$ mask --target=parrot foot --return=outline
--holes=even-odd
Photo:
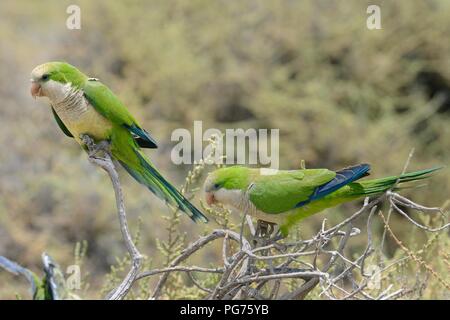
[[[277,241],[283,237],[280,238],[280,234],[278,225],[276,224],[261,220],[259,220],[258,219],[254,237],[253,238],[253,243],[256,247],[268,245],[266,244],[271,243]]]
[[[102,153],[109,154],[110,150],[110,144],[108,141],[104,140],[99,142],[100,143],[95,143],[93,139],[88,135],[87,134],[83,134],[79,136],[82,141],[86,146],[88,150],[88,156],[91,158],[95,158],[100,153]]]

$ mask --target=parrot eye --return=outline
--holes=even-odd
[[[218,183],[214,184],[214,189],[217,189],[215,190],[220,189],[221,185],[220,187],[220,184],[216,184]]]
[[[46,74],[42,75],[41,79],[44,81],[47,81],[49,79],[50,75],[49,74]]]

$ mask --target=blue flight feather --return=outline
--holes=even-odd
[[[135,125],[131,125],[133,126],[125,126],[134,136],[134,138],[140,147],[145,148],[157,148],[157,144],[155,140],[150,135],[146,130],[142,129]]]
[[[348,167],[336,172],[336,175],[334,179],[316,188],[312,195],[308,198],[310,199],[301,202],[296,205],[296,208],[300,207],[314,200],[318,200],[348,184],[355,181],[368,174],[368,172],[370,169],[370,165],[366,164],[355,165],[357,166]]]

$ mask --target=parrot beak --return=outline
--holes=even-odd
[[[42,90],[41,85],[33,80],[31,80],[32,84],[31,85],[30,92],[33,98],[36,99],[36,96],[41,96],[43,95],[41,91]]]
[[[208,192],[205,194],[206,202],[207,203],[209,207],[210,206],[216,202],[216,200],[213,193],[212,192]]]

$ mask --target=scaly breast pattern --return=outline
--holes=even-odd
[[[107,139],[112,128],[112,123],[95,110],[95,109],[85,98],[81,90],[69,92],[64,99],[53,104],[54,109],[62,121],[77,141],[79,143],[81,142],[80,135],[87,134],[93,138],[99,140]]]

